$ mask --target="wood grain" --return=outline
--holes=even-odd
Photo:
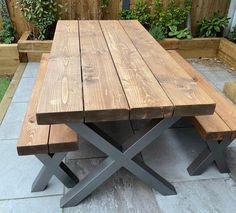
[[[79,22],[81,49],[82,70],[83,80],[84,104],[85,117],[85,121],[89,122],[98,121],[102,121],[129,120],[129,107],[127,101],[114,65],[105,40],[101,29],[98,21],[81,21]]]
[[[79,146],[79,142],[78,144],[79,139],[77,134],[70,128],[63,124],[54,124],[56,125],[51,125],[50,130],[50,134],[48,143],[49,147],[49,153],[65,152],[74,151],[78,150]]]
[[[147,66],[129,38],[118,21],[100,21],[101,26],[109,48],[120,79],[122,85],[126,95],[130,108],[130,119],[160,118],[170,116],[172,116],[173,106],[171,102],[155,78],[150,70]]]
[[[55,124],[71,122],[79,122],[84,120],[83,111],[82,83],[81,76],[81,67],[80,58],[78,28],[78,21],[59,21],[58,23],[56,35],[52,45],[52,51],[49,60],[45,77],[39,99],[39,102],[37,110],[37,120],[38,124]],[[65,43],[61,40],[62,36],[71,38],[69,43]],[[68,46],[62,47],[61,43]],[[75,36],[77,33],[77,37]]]
[[[174,116],[191,116],[200,115],[213,114],[215,107],[215,103],[197,84],[185,71],[185,70],[177,64],[172,58],[161,46],[144,28],[138,21],[129,21],[119,21],[127,33],[139,52],[142,57],[171,100],[174,105]]]
[[[169,51],[171,55],[193,78],[210,96],[216,103],[216,107],[214,116],[210,115],[211,116],[196,116],[194,122],[199,129],[203,133],[203,137],[207,138],[211,138],[216,139],[214,138],[221,139],[228,136],[229,130],[232,134],[232,138],[236,138],[236,107],[229,101],[225,98],[218,92],[216,90],[209,82],[186,61],[175,51]]]
[[[17,150],[19,155],[25,155],[43,153],[48,153],[48,142],[49,126],[47,125],[40,125],[42,126],[37,125],[36,118],[36,110],[38,102],[38,97],[40,93],[40,90],[42,86],[46,71],[46,67],[48,62],[48,58],[49,56],[45,54],[42,59],[41,62],[38,74],[35,82],[36,82],[32,91],[32,94],[26,115],[24,121],[19,140],[17,146]]]

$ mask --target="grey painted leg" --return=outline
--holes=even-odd
[[[36,156],[44,165],[33,183],[31,191],[33,192],[37,192],[42,191],[46,188],[48,183],[54,174],[66,187],[70,188],[76,185],[79,181],[78,179],[72,172],[62,161],[67,153],[58,153],[51,156],[46,154],[42,154],[36,155]]]
[[[158,124],[151,123],[151,129],[150,127],[138,134],[137,134],[125,143],[122,150],[116,146],[116,142],[111,143],[110,144],[107,136],[103,137],[101,130],[97,132],[95,127],[89,124],[87,125],[82,123],[78,124],[68,124],[68,126],[78,133],[82,137],[98,148],[109,156],[102,164],[66,194],[61,200],[61,207],[65,207],[74,206],[80,203],[84,199],[106,180],[117,171],[122,167],[124,167],[146,183],[157,190],[164,195],[171,195],[176,194],[174,187],[170,183],[155,172],[149,168],[144,164],[132,159],[139,153],[148,145],[159,136],[174,123],[180,118],[170,118],[161,120]]]
[[[202,151],[199,155],[191,164],[187,169],[189,174],[192,175],[199,175],[203,173],[207,168],[210,165],[214,162],[221,173],[226,173],[230,172],[225,159],[224,152],[227,147],[232,141],[233,140],[227,139],[224,140],[220,142],[214,141],[209,141],[208,140],[206,149]]]

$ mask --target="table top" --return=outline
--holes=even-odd
[[[46,73],[38,103],[37,112],[37,120],[39,124],[50,124],[74,122],[92,122],[137,119],[144,119],[161,118],[175,116],[191,116],[213,114],[215,107],[215,102],[201,89],[196,80],[190,77],[145,29],[138,21],[132,20],[83,20],[79,21],[59,21],[56,30],[48,63]]]

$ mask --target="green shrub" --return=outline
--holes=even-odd
[[[171,26],[173,27],[168,27],[170,28],[170,32],[168,33],[169,37],[174,37],[180,39],[185,39],[183,38],[191,39],[192,37],[190,30],[187,28],[186,28],[182,30],[177,30],[177,27],[175,26]]]
[[[228,18],[225,16],[218,14],[220,13],[215,13],[213,16],[209,17],[207,17],[198,22],[197,27],[198,36],[203,37],[217,37],[222,36],[223,30],[228,26],[229,20],[231,18]]]
[[[229,36],[229,40],[230,40],[235,43],[236,43],[236,26],[234,27],[232,32],[230,32]]]
[[[177,6],[175,0],[169,0],[166,8],[163,7],[163,5],[160,0],[155,0],[152,7],[151,18],[152,25],[153,24],[157,24],[161,25],[163,30],[164,34],[168,37],[170,31],[170,27],[176,26],[178,28],[176,29],[181,29],[183,24],[186,23],[187,18],[189,13],[190,13],[192,6],[192,1],[190,0],[185,0],[184,5],[183,7],[179,6]]]
[[[162,27],[159,25],[152,25],[149,31],[150,34],[157,40],[163,40],[165,37],[164,32],[163,34]]]
[[[148,8],[147,3],[143,0],[138,0],[134,9],[128,10],[122,10],[120,14],[122,19],[136,19],[147,28],[148,28],[150,33],[158,40],[162,39],[165,37],[169,37],[170,27],[177,27],[178,30],[182,30],[184,22],[186,24],[187,17],[191,10],[192,6],[192,0],[185,0],[183,7],[177,5],[175,0],[168,0],[168,4],[167,7],[164,7],[160,0],[155,0],[150,8]],[[185,28],[184,32],[180,32],[180,35],[188,33]]]
[[[14,27],[13,27],[11,22],[9,18],[3,18],[2,26],[2,30],[0,32],[0,43],[10,44],[14,42],[15,40],[15,32],[16,34]]]
[[[120,13],[121,18],[126,20],[130,20],[137,19],[140,23],[146,27],[149,27],[150,25],[150,15],[148,11],[148,6],[145,0],[137,0],[136,4],[134,9],[128,10],[122,10]]]
[[[65,8],[65,7],[57,3],[56,0],[46,0],[48,1],[42,0],[17,0],[17,4],[26,20],[32,25],[36,28],[36,29],[33,36],[39,40],[43,40],[48,38],[50,34],[50,31],[54,26],[56,22],[59,18],[61,13]]]

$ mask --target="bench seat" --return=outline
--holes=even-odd
[[[64,124],[54,125],[38,125],[36,119],[36,111],[37,107],[38,99],[43,82],[46,71],[46,68],[48,61],[49,54],[43,54],[39,70],[32,93],[32,95],[29,103],[27,112],[25,117],[17,147],[18,154],[21,155],[49,154],[53,153],[62,152],[66,152],[78,150],[78,138],[76,133],[65,125]]]
[[[211,163],[214,162],[221,173],[226,173],[230,172],[225,159],[225,151],[227,147],[236,137],[236,107],[233,103],[228,100],[218,91],[196,70],[183,58],[174,50],[170,50],[169,52],[171,56],[175,59],[177,63],[185,69],[185,70],[206,93],[216,102],[216,106],[215,111],[213,115],[197,116],[193,118],[193,123],[196,128],[203,139],[206,142],[207,146],[198,156],[191,164],[188,168],[189,175],[198,175],[202,174]]]
[[[219,92],[196,70],[183,58],[182,58],[175,50],[168,51],[171,55],[185,70],[208,94],[216,103],[216,107],[214,115],[201,116],[197,116],[193,118],[193,123],[201,135],[203,139],[208,141],[213,140],[219,141],[227,138],[236,139],[236,106],[228,100]]]

